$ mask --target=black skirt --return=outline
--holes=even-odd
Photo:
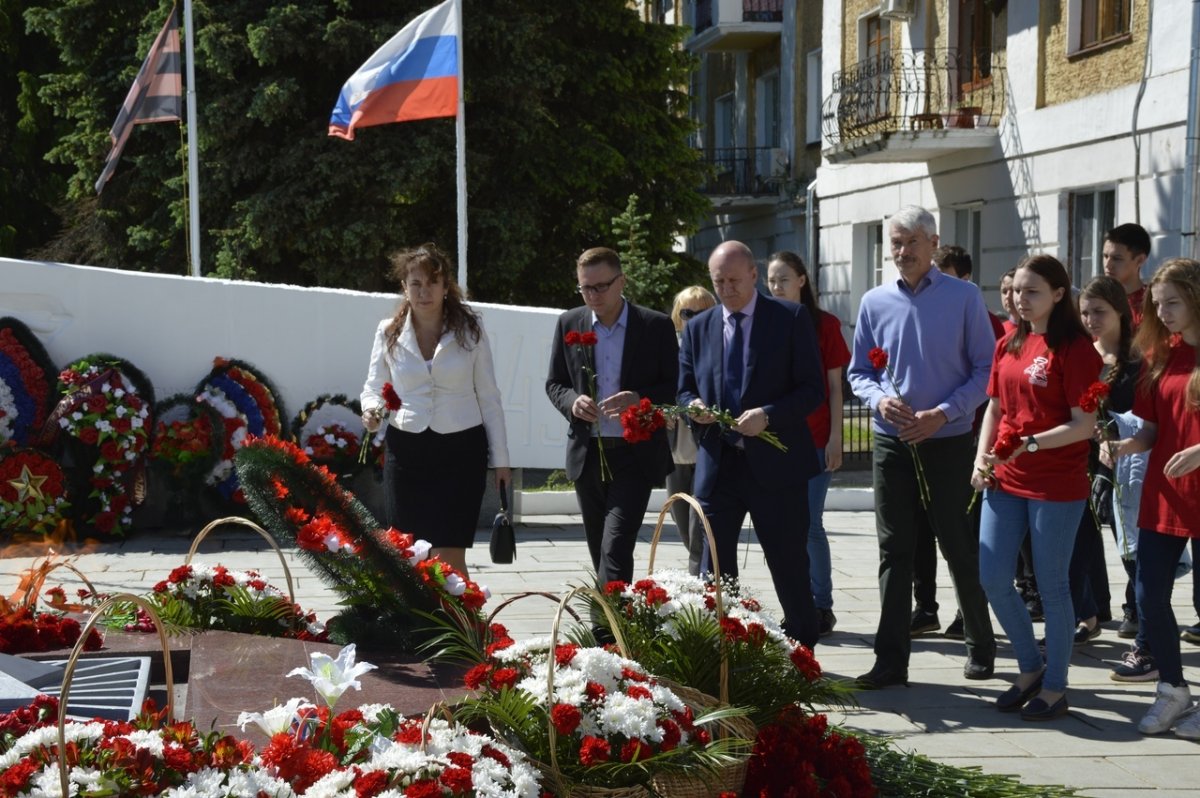
[[[479,425],[459,432],[441,434],[428,429],[420,433],[404,432],[391,425],[387,430],[384,472],[386,522],[390,526],[430,542],[435,547],[472,548],[486,484],[488,445],[484,427]]]

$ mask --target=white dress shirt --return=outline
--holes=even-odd
[[[478,344],[469,349],[461,347],[451,332],[445,333],[438,342],[432,361],[428,362],[421,354],[410,315],[406,322],[395,345],[390,351],[386,346],[386,331],[392,320],[384,319],[379,324],[376,331],[367,378],[360,397],[363,412],[385,408],[381,390],[386,382],[391,382],[402,403],[401,409],[388,422],[404,431],[418,433],[430,428],[441,434],[458,432],[483,423],[489,444],[489,462],[492,467],[509,467],[505,423],[500,392],[496,383],[492,356],[487,336],[482,330]]]

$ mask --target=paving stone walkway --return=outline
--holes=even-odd
[[[858,693],[859,707],[832,718],[852,728],[896,736],[899,746],[951,764],[980,766],[984,771],[1017,775],[1027,782],[1066,784],[1097,798],[1150,794],[1200,796],[1200,776],[1195,766],[1200,746],[1168,736],[1145,739],[1134,728],[1153,697],[1154,683],[1120,684],[1108,679],[1109,668],[1128,647],[1116,635],[1115,621],[1096,639],[1076,649],[1070,674],[1070,717],[1048,724],[1031,724],[995,711],[991,703],[1015,675],[1015,664],[1004,639],[1000,641],[996,679],[970,683],[962,677],[963,643],[931,635],[914,641],[909,687]],[[851,679],[872,666],[871,638],[878,618],[877,553],[873,516],[870,512],[827,512],[834,567],[836,632],[821,641],[816,653],[827,675]],[[556,591],[588,580],[588,555],[578,515],[528,517],[518,528],[518,559],[510,566],[488,564],[485,529],[469,558],[475,579],[491,587],[494,603],[526,590]],[[183,560],[188,549],[190,532],[140,534],[122,543],[107,544],[79,556],[75,563],[101,590],[145,592]],[[202,545],[200,559],[237,568],[259,568],[278,586],[284,583],[280,561],[256,534],[234,526],[214,532]],[[336,609],[336,598],[290,550],[284,550],[300,604],[325,618]],[[548,633],[555,604],[530,599],[511,604],[500,617],[516,636]],[[759,547],[742,545],[742,576],[771,609],[779,611]],[[687,557],[668,521],[655,567],[683,567]],[[32,558],[14,553],[0,560],[0,591],[9,595]],[[1176,586],[1175,609],[1181,624],[1194,623],[1189,575]],[[952,620],[956,603],[944,564],[938,577],[941,622]],[[1200,647],[1183,642],[1185,673],[1194,683],[1200,680]],[[1109,570],[1117,616],[1125,577],[1115,556],[1109,556]],[[638,550],[639,572],[644,571],[655,514],[649,515]]]

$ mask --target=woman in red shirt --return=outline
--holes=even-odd
[[[1139,528],[1135,585],[1141,625],[1158,665],[1159,679],[1155,701],[1137,727],[1143,734],[1159,734],[1176,725],[1176,736],[1200,740],[1200,711],[1184,716],[1193,706],[1189,688],[1183,678],[1178,630],[1170,602],[1176,566],[1189,540],[1200,537],[1200,362],[1196,359],[1200,342],[1200,262],[1179,258],[1166,261],[1150,281],[1136,342],[1146,361],[1134,400],[1133,413],[1145,421],[1141,430],[1116,444],[1115,453],[1118,457],[1150,449],[1137,524]]]
[[[1020,323],[998,342],[988,388],[990,398],[982,425],[972,483],[976,490],[986,489],[981,523],[980,580],[995,614],[1011,641],[1021,671],[1014,685],[996,700],[999,711],[1020,712],[1024,720],[1049,720],[1066,714],[1068,707],[1065,691],[1075,628],[1068,573],[1077,528],[1091,489],[1087,472],[1088,445],[1096,415],[1080,409],[1080,400],[1101,372],[1102,362],[1079,318],[1066,270],[1055,258],[1039,254],[1022,262],[1014,277],[1014,297]],[[1033,561],[1045,614],[1046,650],[1044,665],[1028,612],[1013,583],[1016,558],[1027,529],[1032,543]]]
[[[810,521],[807,543],[810,565],[809,580],[819,618],[819,633],[823,636],[832,632],[837,620],[832,609],[832,565],[827,535],[823,525],[823,511],[833,472],[840,468],[842,459],[842,372],[850,361],[850,353],[841,331],[841,322],[836,316],[819,309],[803,260],[795,253],[784,251],[772,254],[768,260],[768,286],[774,296],[804,305],[815,325],[822,368],[827,377],[827,401],[811,414],[807,420],[821,467],[821,473],[808,481]]]

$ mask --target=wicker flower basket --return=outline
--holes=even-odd
[[[673,798],[711,798],[725,791],[740,794],[746,778],[747,760],[741,760],[722,767],[715,772],[698,775],[672,773],[655,777],[652,782],[655,792]],[[729,686],[730,672],[728,652],[722,636],[720,644],[719,697],[714,697],[690,687],[662,680],[686,702],[694,706],[708,710],[729,704]],[[694,509],[702,524],[709,543],[714,572],[720,573],[715,540],[710,524],[697,500],[687,493],[675,493],[668,498],[661,509],[651,540],[648,573],[653,574],[655,555],[666,517],[672,504],[677,501],[684,501]],[[716,735],[746,739],[753,742],[757,735],[757,727],[746,717],[732,717],[715,723]],[[717,617],[725,617],[724,604],[720,581],[714,580]]]

